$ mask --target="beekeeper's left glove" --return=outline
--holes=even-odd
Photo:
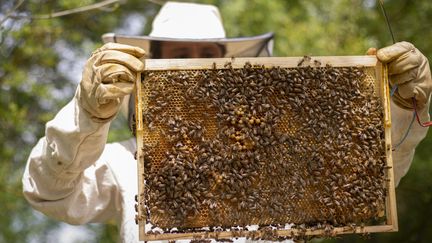
[[[398,42],[398,43],[378,50],[376,54],[378,59],[382,62],[388,64],[388,72],[391,85],[397,85],[397,90],[393,97],[394,102],[401,107],[407,109],[413,109],[413,103],[412,98],[415,98],[420,109],[426,106],[427,103],[432,90],[432,84],[431,73],[428,60],[414,45],[408,42]]]

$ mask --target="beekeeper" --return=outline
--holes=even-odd
[[[137,72],[142,71],[144,67],[140,59],[146,52],[156,58],[256,56],[271,55],[272,35],[267,33],[258,37],[227,39],[217,7],[209,5],[169,2],[163,6],[153,22],[152,32],[139,40],[110,34],[105,35],[104,39],[112,41],[93,52],[84,67],[82,79],[72,100],[47,124],[45,137],[41,138],[30,154],[23,177],[23,188],[25,197],[34,208],[53,218],[72,224],[83,224],[91,222],[104,222],[113,218],[119,222],[121,238],[123,242],[138,242],[138,228],[135,222],[134,197],[138,192],[135,154],[136,148],[134,139],[116,143],[106,144],[110,123],[119,111],[123,98],[131,93]],[[392,141],[395,145],[401,140],[412,118],[412,96],[417,100],[421,121],[429,120],[428,109],[432,82],[428,61],[411,43],[402,42],[379,50],[376,55],[381,61],[389,64],[390,81],[398,84],[398,88],[393,97],[391,106],[392,122]],[[396,185],[409,169],[416,146],[426,135],[427,129],[414,124],[406,140],[393,152],[395,179]],[[112,42],[130,43],[130,45],[120,44]]]

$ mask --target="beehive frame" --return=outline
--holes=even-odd
[[[376,90],[379,94],[383,111],[383,124],[385,140],[386,171],[385,223],[378,225],[350,225],[327,228],[323,227],[309,227],[276,228],[276,234],[281,237],[287,237],[319,235],[332,235],[352,233],[394,232],[398,230],[393,171],[391,148],[391,137],[390,133],[391,127],[389,93],[387,82],[387,68],[377,60],[375,56],[324,56],[308,58],[306,64],[304,57],[282,57],[248,58],[188,59],[144,59],[145,72],[172,70],[170,71],[194,70],[227,69],[227,63],[230,63],[230,68],[243,68],[246,63],[263,66],[267,68],[275,67],[288,68],[298,68],[302,66],[317,65],[324,66],[329,65],[336,68],[341,67],[359,67],[374,70]],[[151,233],[146,233],[145,193],[144,177],[145,173],[144,162],[144,151],[145,147],[143,137],[146,130],[143,118],[143,111],[146,105],[144,101],[146,98],[142,91],[141,75],[139,76],[136,85],[136,127],[139,194],[138,192],[137,218],[139,229],[140,240],[167,240],[186,239],[221,238],[243,237],[260,238],[266,231],[249,231],[245,229],[238,231],[194,231],[178,233],[163,232],[159,234]]]

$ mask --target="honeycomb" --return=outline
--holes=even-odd
[[[373,67],[339,67],[300,64],[295,67],[283,67],[245,64],[242,68],[234,68],[228,62],[224,68],[185,70],[150,70],[143,73],[140,91],[143,129],[142,148],[144,173],[141,178],[144,191],[140,205],[145,221],[165,232],[195,232],[207,226],[210,230],[226,230],[251,225],[283,227],[287,224],[300,225],[309,228],[324,224],[333,227],[385,222],[386,179],[387,181],[383,106]]]

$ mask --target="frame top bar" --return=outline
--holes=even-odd
[[[310,60],[304,60],[306,57],[268,57],[246,58],[203,58],[181,59],[147,59],[143,60],[146,70],[182,70],[205,69],[211,69],[215,67],[218,69],[226,69],[225,64],[230,63],[233,68],[243,68],[245,63],[249,62],[253,65],[264,65],[267,67],[279,66],[277,67],[290,68],[300,66],[324,67],[328,64],[334,67],[363,66],[364,67],[373,67],[377,65],[377,60],[376,56],[314,56],[310,57]],[[302,66],[298,64],[302,62]]]

